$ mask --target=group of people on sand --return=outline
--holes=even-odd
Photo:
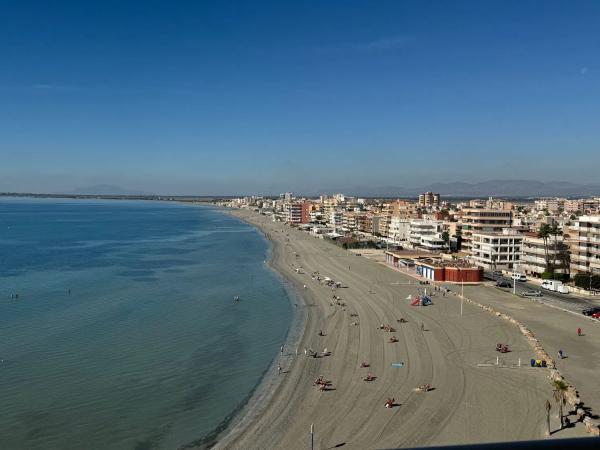
[[[325,391],[330,382],[329,382],[325,380],[323,375],[321,375],[314,381],[313,386],[317,386],[319,391]]]
[[[311,348],[304,347],[304,355],[308,357],[309,356],[315,358],[319,357],[319,352],[315,351]],[[325,347],[321,353],[320,352],[321,357],[327,356],[331,356],[332,353],[326,348]]]
[[[387,332],[395,332],[396,330],[391,325],[387,324],[388,325],[381,324],[379,327],[379,329],[384,331]]]

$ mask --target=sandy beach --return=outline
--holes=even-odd
[[[283,356],[274,365],[281,364],[281,375],[274,369],[268,374],[246,409],[214,447],[220,449],[299,449],[309,447],[310,427],[314,424],[315,449],[341,447],[351,449],[386,448],[535,439],[544,438],[546,431],[545,401],[553,397],[546,370],[527,367],[532,354],[528,343],[516,328],[476,307],[466,304],[461,317],[459,299],[434,292],[434,306],[410,307],[406,296],[418,294],[424,287],[411,278],[323,241],[252,212],[240,210],[233,214],[259,227],[273,243],[272,266],[294,286],[303,299],[304,332],[296,348],[285,348]],[[314,272],[342,283],[336,291],[311,277]],[[324,392],[312,384],[321,375],[330,382]],[[508,344],[512,351],[502,355],[494,350],[497,343]],[[428,383],[435,389],[428,392],[416,392],[413,388]],[[583,436],[579,429],[566,430],[564,437]],[[387,398],[394,398],[397,405],[390,409],[383,407]],[[305,356],[304,348],[319,352],[317,357]],[[395,332],[380,330],[381,324],[394,326]],[[362,381],[369,371],[376,378],[372,381]],[[553,413],[552,427],[557,429],[558,421]],[[393,367],[391,363],[404,363],[403,367]],[[361,362],[368,362],[369,368],[361,368]],[[388,342],[393,335],[399,342]],[[322,356],[324,348],[332,354]],[[402,316],[408,322],[397,323]],[[524,364],[518,367],[519,357]]]

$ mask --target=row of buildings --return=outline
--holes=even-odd
[[[309,228],[311,232],[332,237],[346,236],[384,241],[387,245],[404,247],[434,253],[456,253],[461,257],[486,270],[514,270],[538,277],[545,271],[568,274],[585,273],[600,274],[600,198],[571,200],[572,199],[547,198],[518,203],[492,198],[453,203],[442,201],[438,193],[426,192],[417,201],[368,199],[346,196],[342,194],[324,195],[317,199],[297,198],[291,193],[282,194],[279,198],[247,197],[224,202],[229,206],[253,208],[278,220]]]

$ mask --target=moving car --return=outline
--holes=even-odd
[[[522,296],[525,297],[540,297],[543,295],[540,291],[536,290],[529,290],[521,293]]]
[[[591,307],[584,309],[582,312],[583,315],[588,316],[592,316],[597,313],[600,313],[600,307]]]
[[[508,282],[510,281],[499,281],[496,283],[496,287],[505,288],[512,288],[512,283]]]

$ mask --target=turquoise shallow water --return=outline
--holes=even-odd
[[[281,280],[264,265],[270,246],[254,228],[212,208],[167,203],[103,201],[0,199],[0,448],[5,449],[174,449],[207,436],[249,395],[271,363],[285,337],[292,318],[292,309]],[[232,302],[233,295],[242,296],[239,305]]]

